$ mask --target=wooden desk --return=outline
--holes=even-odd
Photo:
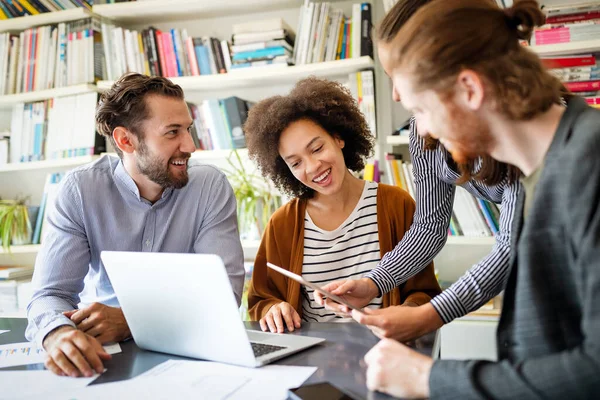
[[[293,334],[326,338],[326,342],[275,362],[280,365],[317,366],[317,370],[305,383],[313,383],[328,381],[360,399],[387,399],[391,397],[378,393],[369,393],[366,387],[365,365],[362,358],[379,340],[366,328],[356,323],[304,323],[301,329]],[[139,349],[133,341],[121,342],[122,353],[115,354],[110,361],[105,362],[106,372],[92,384],[97,384],[122,380],[132,378],[169,359],[185,359],[177,356],[147,351]],[[11,331],[0,335],[0,344],[5,344],[25,341],[24,333],[27,322],[25,318],[0,318],[0,330],[9,330]],[[435,334],[431,333],[414,342],[411,346],[424,354],[431,355]],[[43,364],[6,368],[1,370],[44,369]],[[245,322],[248,329],[260,329],[257,322]]]

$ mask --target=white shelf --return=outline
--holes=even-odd
[[[235,157],[232,149],[226,149],[224,150],[199,150],[193,153],[191,158],[197,160],[224,160],[231,156]],[[248,159],[248,150],[244,148],[236,150],[242,159]]]
[[[409,143],[409,137],[407,136],[394,135],[392,136],[387,136],[386,140],[387,144],[394,145],[408,145]]]
[[[99,158],[99,155],[88,155],[86,156],[82,156],[49,160],[18,163],[12,163],[0,165],[0,173],[23,171],[44,170],[54,170],[59,168],[79,166],[93,161]]]
[[[97,91],[97,87],[93,84],[81,84],[58,88],[7,95],[0,96],[0,107],[7,107],[19,103],[24,103],[41,101],[53,98],[88,93]]]
[[[446,245],[474,246],[493,246],[495,242],[495,237],[478,237],[456,236],[448,236],[448,239]]]
[[[244,256],[244,260],[248,261],[252,261],[255,259],[258,248],[260,244],[260,240],[242,240],[242,245]]]
[[[114,4],[93,5],[93,13],[123,23],[146,23],[179,19],[191,19],[210,18],[247,13],[258,13],[280,9],[299,7],[304,2],[300,0],[227,0],[223,1],[205,0],[155,0],[139,2],[126,2]]]
[[[600,52],[600,39],[596,39],[592,40],[547,45],[531,46],[529,48],[540,56],[547,57],[547,56],[568,55],[584,53]]]
[[[170,78],[172,82],[179,85],[185,90],[189,91],[237,89],[251,87],[258,87],[284,83],[293,83],[300,79],[313,75],[319,77],[339,77],[365,69],[372,68],[374,64],[373,60],[367,56],[363,57],[310,64],[277,68],[265,67],[254,67],[228,73],[199,76],[176,77]],[[114,81],[98,81],[98,90],[107,90],[113,85]],[[118,3],[120,4],[136,4],[132,3]]]
[[[27,311],[24,309],[19,309],[21,310],[5,312],[0,312],[0,318],[26,318],[27,316]]]
[[[24,245],[20,246],[11,246],[9,252],[4,249],[4,248],[0,246],[0,255],[14,255],[18,254],[23,255],[34,255],[38,253],[40,249],[41,245]]]
[[[20,246],[10,246],[10,253],[6,251],[0,246],[0,256],[23,255],[37,255],[41,248],[41,245],[24,245]],[[244,253],[244,260],[253,260],[257,252],[260,242],[259,240],[242,240],[242,246]]]
[[[12,18],[0,21],[0,32],[11,31],[21,31],[36,26],[46,25],[78,20],[81,19],[91,17],[92,14],[90,10],[82,7],[54,12],[42,13],[37,15]]]

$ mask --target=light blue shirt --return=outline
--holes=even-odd
[[[119,304],[100,258],[100,253],[105,250],[125,251],[188,253],[206,253],[217,254],[223,259],[236,299],[240,303],[244,279],[243,254],[237,225],[236,202],[232,189],[224,174],[213,166],[190,163],[188,169],[189,183],[181,189],[165,189],[160,199],[153,204],[140,196],[138,188],[118,158],[105,156],[95,162],[73,170],[61,181],[54,207],[47,210],[47,232],[37,258],[33,278],[34,293],[27,310],[28,318],[26,338],[35,341],[41,346],[44,336],[60,325],[75,325],[61,313],[75,309],[79,303],[99,302],[116,308]]]

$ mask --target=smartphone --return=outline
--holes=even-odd
[[[294,389],[290,389],[288,393],[288,399],[291,400],[357,400],[356,398],[344,392],[337,387],[327,382],[305,385]]]

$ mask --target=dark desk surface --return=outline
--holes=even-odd
[[[366,328],[356,323],[303,323],[302,329],[291,334],[320,337],[325,338],[326,342],[275,362],[279,365],[310,366],[319,368],[305,383],[314,383],[328,381],[360,399],[387,399],[391,397],[378,393],[368,392],[366,385],[365,367],[363,357],[379,340]],[[186,359],[181,357],[142,350],[137,347],[133,341],[121,342],[122,353],[115,354],[110,361],[105,362],[106,372],[94,382],[94,384],[116,381],[132,378],[169,359]],[[23,342],[26,323],[25,318],[0,318],[0,330],[9,330],[11,331],[0,335],[0,344]],[[431,355],[435,334],[430,334],[414,342],[411,346],[424,354]],[[43,364],[6,368],[1,370],[44,369]],[[246,322],[246,328],[260,330],[258,322]]]

